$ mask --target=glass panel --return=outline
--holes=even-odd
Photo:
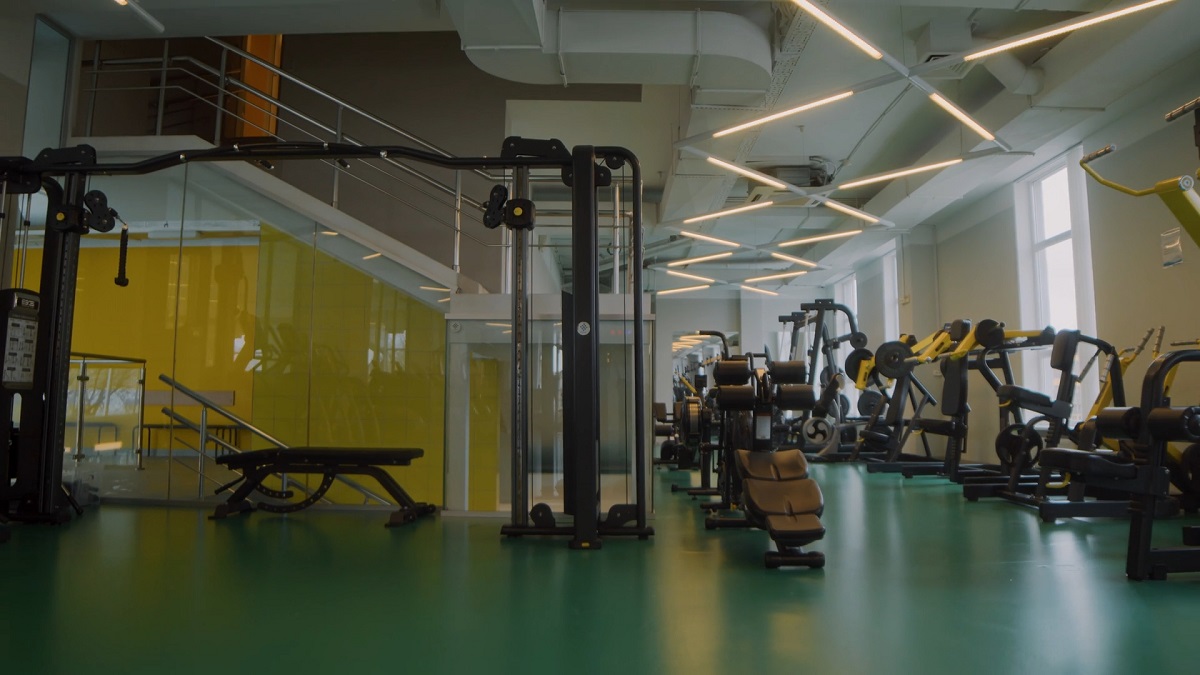
[[[508,512],[511,508],[511,333],[507,320],[453,319],[447,323],[448,356],[446,434],[448,476],[446,501],[447,509]],[[605,320],[600,323],[600,469],[602,509],[616,503],[631,503],[636,495],[633,477],[634,442],[632,330],[627,321]],[[563,507],[562,332],[559,321],[541,320],[531,322],[529,495],[531,505],[542,501],[560,513]],[[649,355],[653,341],[648,321],[645,348],[647,374],[652,372]],[[647,407],[645,439],[652,444],[652,421]],[[509,296],[496,296],[506,303]]]
[[[166,500],[170,495],[171,434],[161,408],[170,402],[156,374],[171,372],[177,303],[178,240],[185,195],[186,167],[178,167],[146,176],[92,177],[88,188],[102,190],[131,229],[126,269],[129,286],[121,287],[112,283],[118,271],[119,229],[106,234],[95,232],[82,236],[72,338],[72,351],[145,360],[149,387],[157,391],[144,397],[136,443],[143,446],[142,471],[128,449],[134,442],[133,412],[127,410],[134,388],[132,366],[123,366],[119,377],[115,365],[89,364],[88,381],[72,379],[74,404],[78,412],[79,386],[84,384],[85,413],[83,443],[64,459],[64,475],[86,472],[96,476],[101,496]],[[41,250],[29,250],[26,284],[34,283],[41,263]],[[78,446],[77,427],[67,426],[67,446]],[[96,445],[96,441],[121,444],[120,448]],[[78,364],[71,373],[74,378],[80,373]],[[105,158],[120,162],[129,158]]]
[[[307,424],[309,446],[342,448],[371,447],[422,449],[425,455],[410,466],[390,469],[416,501],[438,504],[443,503],[443,435],[445,364],[445,321],[435,302],[419,300],[384,280],[396,277],[396,263],[342,237],[318,236],[313,272],[311,311],[311,365],[309,369]],[[338,503],[364,503],[364,495],[344,483],[333,486],[327,498]],[[368,490],[378,492],[377,486],[364,484]],[[428,288],[432,282],[420,280]],[[345,257],[357,264],[346,264]]]
[[[1040,210],[1038,223],[1039,227],[1036,233],[1038,242],[1071,230],[1071,216],[1069,200],[1067,168],[1064,167],[1039,182],[1038,187]]]
[[[71,40],[39,18],[35,23],[33,45],[30,64],[29,85],[26,108],[23,149],[25,157],[35,157],[44,148],[61,146],[62,142],[63,111],[65,107],[67,78],[71,68]]]

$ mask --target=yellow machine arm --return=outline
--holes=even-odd
[[[1193,241],[1200,245],[1200,198],[1195,189],[1197,179],[1200,175],[1199,170],[1196,177],[1184,175],[1160,181],[1150,188],[1134,189],[1103,178],[1090,166],[1091,162],[1115,151],[1115,146],[1110,145],[1086,156],[1079,162],[1085,172],[1102,185],[1134,197],[1157,195],[1172,213]],[[1197,125],[1200,129],[1200,97],[1165,115],[1166,121],[1170,122],[1192,111],[1197,111]]]

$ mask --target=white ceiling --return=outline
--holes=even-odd
[[[672,143],[819,98],[895,72],[887,64],[874,61],[785,1],[737,0],[365,0],[142,0],[141,4],[167,26],[167,35],[454,30],[482,9],[500,14],[510,5],[512,25],[496,36],[503,21],[471,22],[470,40],[510,38],[516,28],[543,42],[542,56],[559,56],[548,63],[564,80],[629,82],[631,69],[645,70],[644,105],[623,112],[631,147],[647,163],[650,187],[662,192],[657,224],[648,232],[648,258],[654,268],[672,260],[728,249],[678,238],[676,229],[685,218],[747,202],[749,183],[672,147]],[[998,189],[1145,103],[1161,98],[1180,104],[1199,95],[1200,0],[1177,0],[1171,4],[1017,51],[1013,65],[1041,70],[1043,85],[1033,94],[1013,93],[992,74],[995,62],[926,73],[927,81],[998,135],[1015,153],[970,161],[939,173],[832,193],[834,197],[895,224],[885,233],[790,249],[785,252],[817,260],[827,268],[800,278],[793,285],[827,284],[868,259],[892,236],[949,217],[972,199]],[[993,148],[932,103],[924,93],[902,80],[857,93],[850,99],[721,139],[694,141],[698,150],[752,167],[807,166],[816,160],[840,181]],[[1126,0],[828,0],[827,10],[909,68],[922,62],[923,34],[932,23],[941,33],[978,46],[1091,12],[1132,4]],[[601,56],[581,37],[561,45],[547,26],[573,28],[560,21],[559,9],[588,18],[616,11],[632,42],[641,23],[637,12],[724,12],[734,14],[770,46],[769,70],[757,77],[749,55],[698,56],[692,80],[661,85],[662,72],[679,70],[674,60],[650,77],[655,49],[665,65],[676,34],[624,44],[609,37],[613,53]],[[687,227],[762,248],[805,234],[857,227],[854,220],[823,208],[789,207],[711,221]],[[151,37],[145,24],[110,0],[38,0],[38,9],[81,37]],[[729,281],[745,278],[748,270],[788,267],[752,250],[720,263],[694,266],[692,272]],[[537,127],[537,105],[509,104],[509,129],[525,133]],[[758,93],[732,92],[736,85],[711,84],[740,67]],[[682,119],[673,138],[664,138],[662,118],[666,109]],[[686,285],[686,281],[651,272],[652,289]],[[515,67],[525,55],[496,51],[497,67]],[[1163,121],[1151,118],[1135,122],[1149,130]],[[683,112],[670,104],[682,90]],[[489,54],[470,52],[472,60],[482,63]],[[589,130],[581,127],[574,135],[585,139]],[[711,36],[707,48],[722,49]]]

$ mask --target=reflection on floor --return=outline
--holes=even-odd
[[[812,470],[826,494],[825,570],[765,570],[761,559],[768,537],[757,531],[705,531],[695,502],[669,491],[669,484],[693,479],[688,474],[660,472],[655,478],[657,535],[649,541],[605,540],[602,551],[568,551],[563,539],[502,539],[496,518],[431,518],[404,528],[385,530],[378,512],[309,511],[284,517],[264,513],[222,522],[208,521],[207,510],[104,505],[65,527],[20,527],[0,550],[0,640],[6,672],[106,674],[248,672],[585,673],[1192,673],[1196,667],[1194,644],[1200,575],[1178,575],[1165,582],[1127,582],[1122,573],[1127,524],[1119,521],[1062,521],[1053,526],[1010,504],[964,502],[958,489],[941,481],[870,475],[855,466],[815,466]],[[1162,544],[1178,540],[1176,522],[1158,528]]]

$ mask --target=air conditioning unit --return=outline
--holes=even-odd
[[[951,18],[935,18],[926,25],[916,39],[915,46],[918,57],[918,63],[929,63],[959,53],[970,51],[975,46],[969,25],[964,21]],[[922,77],[929,79],[962,79],[975,66],[977,62],[964,62],[949,67],[923,73]]]

